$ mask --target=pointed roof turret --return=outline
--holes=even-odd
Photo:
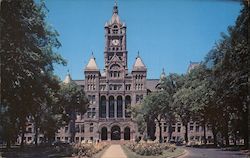
[[[98,66],[97,66],[93,53],[93,51],[90,59],[86,67],[85,66],[85,70],[98,70]]]
[[[115,2],[113,8],[113,14],[118,14],[118,11],[117,0],[115,0]]]
[[[145,70],[146,68],[146,67],[143,62],[140,56],[139,55],[139,50],[138,52],[138,56],[137,54],[136,60],[133,66],[133,70],[143,70],[141,69]]]
[[[68,83],[72,82],[72,80],[71,76],[69,72],[69,69],[68,72],[63,82],[65,84],[70,84]]]
[[[162,80],[166,78],[166,76],[164,68],[163,67],[162,72],[160,76],[160,80]]]
[[[116,23],[120,24],[120,19],[118,15],[118,10],[117,1],[115,0],[115,3],[113,7],[113,14],[110,22],[111,24]]]

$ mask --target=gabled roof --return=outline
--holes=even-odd
[[[99,70],[94,57],[93,54],[92,55],[86,67],[85,66],[85,70]]]
[[[64,84],[68,84],[68,83],[72,82],[72,79],[69,73],[68,73],[65,78],[63,82]]]
[[[139,55],[139,52],[138,55],[136,58],[135,62],[133,66],[133,70],[137,70],[141,69],[145,70],[146,68],[146,67],[141,58]]]

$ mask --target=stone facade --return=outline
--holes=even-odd
[[[148,93],[159,90],[157,87],[160,81],[159,79],[147,79],[147,69],[138,53],[131,71],[128,70],[127,59],[128,55],[126,39],[126,27],[125,23],[121,21],[118,12],[118,8],[116,3],[113,8],[113,13],[110,21],[106,22],[104,29],[105,33],[104,64],[104,71],[100,71],[97,65],[93,53],[90,59],[84,70],[85,80],[72,80],[69,74],[65,78],[64,83],[74,82],[83,87],[90,102],[90,105],[87,111],[84,115],[78,113],[75,122],[75,142],[79,142],[85,140],[97,141],[108,140],[129,140],[133,141],[138,134],[136,124],[132,118],[128,107],[141,103]],[[185,128],[179,121],[172,125],[174,129],[172,136],[172,141],[177,141],[184,138],[184,132]],[[60,128],[55,136],[55,140],[66,141],[70,141],[71,136],[69,126]],[[202,135],[202,128],[191,121],[189,124],[190,138],[201,139]],[[27,132],[25,135],[25,143],[32,143],[34,140],[34,129],[31,122],[27,127]],[[162,123],[163,137],[166,140],[168,136],[168,128],[163,119]],[[43,135],[40,134],[38,138],[38,142],[43,141]],[[156,127],[156,138],[158,138],[159,133],[158,127]],[[190,65],[189,68],[193,68],[196,65]],[[160,78],[164,77],[165,73],[163,72]],[[211,136],[211,132],[206,135]],[[18,141],[20,143],[20,137]]]
[[[76,125],[76,132],[75,141],[86,140],[92,140],[96,141],[103,140],[134,140],[137,132],[137,126],[131,117],[129,107],[141,102],[146,95],[148,91],[152,91],[146,87],[150,84],[157,84],[157,80],[146,80],[147,73],[147,69],[139,55],[137,56],[131,72],[128,71],[127,58],[128,54],[126,40],[126,27],[125,23],[121,21],[118,12],[118,8],[116,3],[113,8],[113,13],[110,21],[106,22],[104,29],[105,29],[104,67],[104,71],[101,72],[97,65],[93,53],[90,59],[84,70],[85,80],[75,80],[75,82],[83,87],[90,102],[90,105],[87,112],[82,116],[77,114]],[[56,136],[56,139],[66,141],[71,137],[68,131],[68,127],[62,128]],[[69,77],[69,76],[65,80],[66,83]],[[156,87],[154,85],[150,87]]]

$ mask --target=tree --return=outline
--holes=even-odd
[[[63,83],[61,84],[61,88],[59,92],[59,96],[58,105],[60,105],[62,109],[63,114],[68,117],[71,136],[71,142],[74,142],[75,132],[75,124],[76,114],[79,113],[83,115],[87,110],[89,103],[86,96],[83,88],[75,83],[76,82],[71,81],[70,83]]]
[[[164,113],[170,109],[169,106],[169,94],[164,91],[160,91],[158,92],[154,92],[148,95],[143,102],[142,110],[142,114],[143,113],[150,119],[156,120],[158,124],[159,130],[159,142],[162,143],[162,128],[161,124],[163,117]]]
[[[46,13],[46,8],[43,2],[39,5],[35,4],[33,0],[21,0],[17,1],[13,0],[3,0],[1,3],[0,18],[1,24],[1,47],[0,51],[1,63],[1,112],[5,114],[1,116],[4,117],[3,131],[9,131],[4,127],[13,127],[11,133],[5,137],[9,148],[10,146],[10,140],[17,137],[18,131],[22,130],[22,140],[21,145],[23,145],[23,140],[26,126],[27,118],[32,115],[36,106],[40,106],[45,99],[41,97],[46,97],[46,86],[49,87],[50,81],[52,79],[50,74],[53,74],[53,64],[65,64],[65,62],[60,55],[59,55],[54,51],[61,46],[61,45],[57,38],[58,34],[53,28],[47,25],[45,21]]]

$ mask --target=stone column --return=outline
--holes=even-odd
[[[111,141],[111,131],[107,131],[107,135],[108,139],[106,140]]]
[[[114,102],[114,118],[117,118],[117,99],[115,99]]]
[[[122,128],[120,134],[122,135],[120,136],[122,141],[124,140],[124,130]]]
[[[125,120],[125,99],[123,99],[122,104],[122,115]]]
[[[106,103],[106,117],[108,120],[109,116],[109,102],[107,98]]]

